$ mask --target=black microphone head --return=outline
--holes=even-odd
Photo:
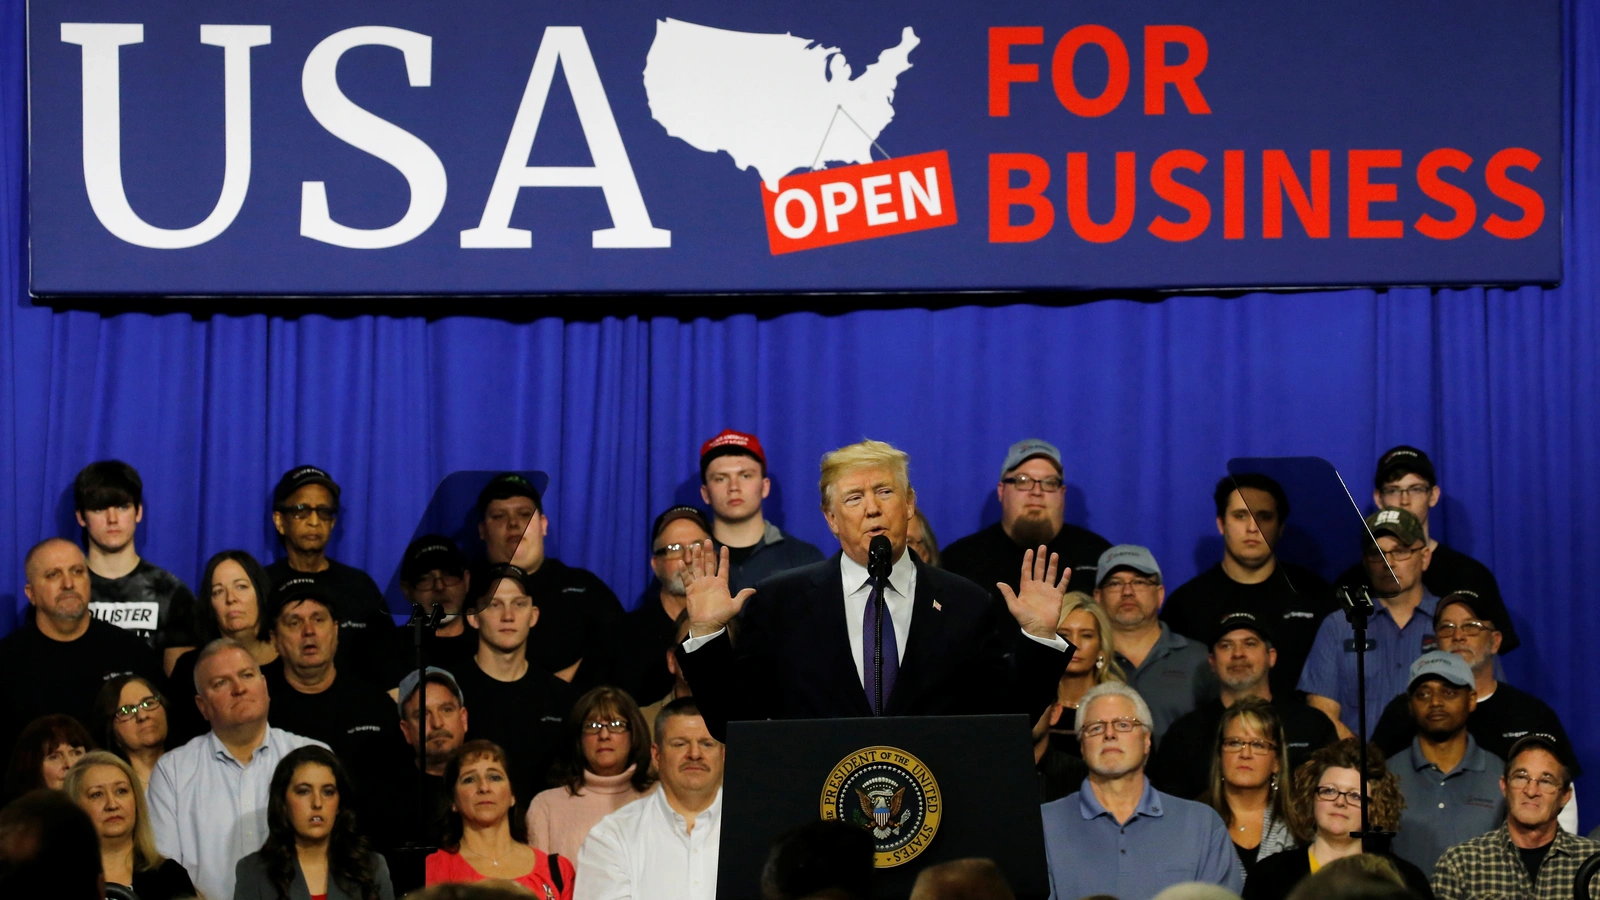
[[[887,577],[892,567],[892,546],[887,536],[880,534],[874,536],[869,543],[869,555],[868,564],[869,576],[876,578],[883,578]]]

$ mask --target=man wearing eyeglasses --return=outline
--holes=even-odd
[[[1072,573],[1069,590],[1094,591],[1093,572],[1100,554],[1112,545],[1097,533],[1064,522],[1066,499],[1061,452],[1053,445],[1040,439],[1026,439],[1011,445],[1005,458],[997,490],[1001,511],[1001,522],[950,543],[941,553],[943,568],[977,583],[998,600],[1004,600],[998,585],[1004,583],[1013,591],[1019,590],[1024,553],[1044,544]]]
[[[1172,631],[1157,615],[1165,597],[1160,568],[1148,548],[1124,543],[1110,548],[1098,557],[1095,575],[1095,598],[1111,619],[1117,661],[1127,675],[1127,683],[1139,691],[1152,710],[1152,741],[1159,748],[1167,729],[1180,718],[1217,695],[1217,684],[1209,669],[1204,646]]]
[[[1574,896],[1577,869],[1587,858],[1600,851],[1600,843],[1564,831],[1557,822],[1558,813],[1571,797],[1571,776],[1561,759],[1562,751],[1542,735],[1531,735],[1518,740],[1510,749],[1499,784],[1508,810],[1504,825],[1448,849],[1434,868],[1432,884],[1436,900],[1467,900],[1486,897],[1510,897],[1561,900]]]
[[[1138,691],[1118,682],[1105,682],[1087,691],[1076,712],[1075,727],[1089,774],[1077,792],[1041,806],[1052,898],[1110,895],[1128,900],[1148,900],[1172,884],[1195,881],[1219,885],[1237,894],[1243,887],[1243,872],[1221,817],[1210,806],[1161,793],[1145,777],[1145,764],[1151,749],[1151,711]]]
[[[1409,710],[1419,732],[1410,747],[1388,758],[1388,768],[1396,774],[1405,803],[1392,852],[1429,873],[1441,855],[1451,846],[1493,829],[1505,816],[1505,802],[1498,783],[1503,760],[1482,749],[1467,731],[1468,716],[1476,706],[1471,669],[1460,656],[1438,650],[1422,654],[1411,666],[1407,696]]]
[[[464,606],[472,585],[468,562],[453,540],[443,535],[431,534],[416,538],[407,548],[400,564],[399,584],[406,599],[428,614],[437,603],[445,615],[438,629],[425,630],[423,635],[424,655],[429,666],[451,666],[474,655],[478,648],[478,634],[467,626]],[[398,685],[407,674],[416,671],[414,636],[410,627],[395,629],[388,658],[387,685]]]
[[[1402,445],[1392,448],[1380,457],[1375,471],[1373,499],[1379,509],[1392,508],[1403,509],[1416,518],[1428,543],[1431,559],[1423,578],[1424,586],[1437,597],[1461,590],[1473,591],[1491,605],[1503,607],[1503,598],[1495,576],[1483,563],[1437,540],[1430,531],[1430,514],[1442,498],[1434,466],[1426,453],[1414,447]],[[1501,616],[1502,654],[1514,651],[1521,644],[1508,616]],[[1370,585],[1365,568],[1357,564],[1340,575],[1338,584]]]
[[[1406,691],[1409,664],[1434,645],[1432,622],[1438,601],[1421,580],[1432,556],[1423,529],[1416,518],[1403,509],[1382,509],[1366,518],[1365,544],[1362,563],[1372,586],[1376,608],[1368,623],[1365,662],[1366,686],[1366,722],[1369,732],[1377,723],[1385,705],[1396,695]],[[1307,702],[1331,717],[1343,737],[1353,736],[1358,728],[1360,710],[1357,704],[1356,649],[1350,624],[1341,616],[1329,616],[1322,621],[1298,686],[1307,694]]]
[[[726,429],[700,446],[701,498],[712,509],[711,533],[718,545],[729,547],[730,567],[728,575],[730,588],[736,593],[780,572],[822,561],[823,555],[818,547],[784,532],[763,516],[762,508],[771,488],[764,449],[755,435]]]
[[[275,585],[296,577],[308,577],[333,599],[341,636],[341,661],[359,671],[380,672],[387,668],[384,658],[395,626],[381,592],[369,573],[329,558],[326,551],[340,513],[340,487],[325,470],[304,464],[285,472],[273,491],[272,521],[286,556],[268,565],[265,570]]]
[[[617,663],[611,680],[644,703],[663,696],[673,688],[675,679],[665,662],[672,645],[678,617],[686,610],[685,559],[688,548],[711,537],[711,527],[702,512],[693,506],[679,505],[667,509],[655,519],[651,532],[649,564],[654,576],[636,608],[624,617],[616,642]]]

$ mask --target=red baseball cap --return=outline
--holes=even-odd
[[[728,455],[728,448],[754,456],[765,466],[767,461],[759,439],[754,435],[729,429],[725,429],[702,445],[700,453],[702,472],[714,452],[717,456]]]

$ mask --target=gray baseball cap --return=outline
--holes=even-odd
[[[1407,691],[1414,689],[1418,682],[1426,678],[1435,677],[1460,687],[1471,688],[1476,684],[1470,667],[1463,658],[1453,653],[1440,650],[1434,650],[1422,654],[1410,667]]]
[[[1064,472],[1060,451],[1055,445],[1040,439],[1032,438],[1017,442],[1009,448],[1001,472],[1002,477],[1030,458],[1041,457],[1050,460],[1059,472]]]
[[[1125,568],[1131,569],[1145,575],[1151,575],[1161,579],[1161,571],[1151,551],[1146,547],[1128,544],[1121,544],[1112,547],[1102,553],[1097,563],[1095,583],[1097,589],[1114,570]]]
[[[465,705],[462,690],[453,675],[445,669],[429,665],[423,672],[429,681],[444,682],[455,695],[459,703]],[[418,690],[419,676],[418,670],[412,669],[404,677],[399,684],[397,702],[401,717],[404,717],[404,703]]]

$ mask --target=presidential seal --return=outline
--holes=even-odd
[[[875,866],[882,869],[903,865],[923,852],[936,835],[942,813],[942,799],[935,777],[919,759],[903,750],[884,745],[860,749],[840,761],[828,775],[821,796],[821,817],[825,820],[841,820],[866,830],[876,842]]]

